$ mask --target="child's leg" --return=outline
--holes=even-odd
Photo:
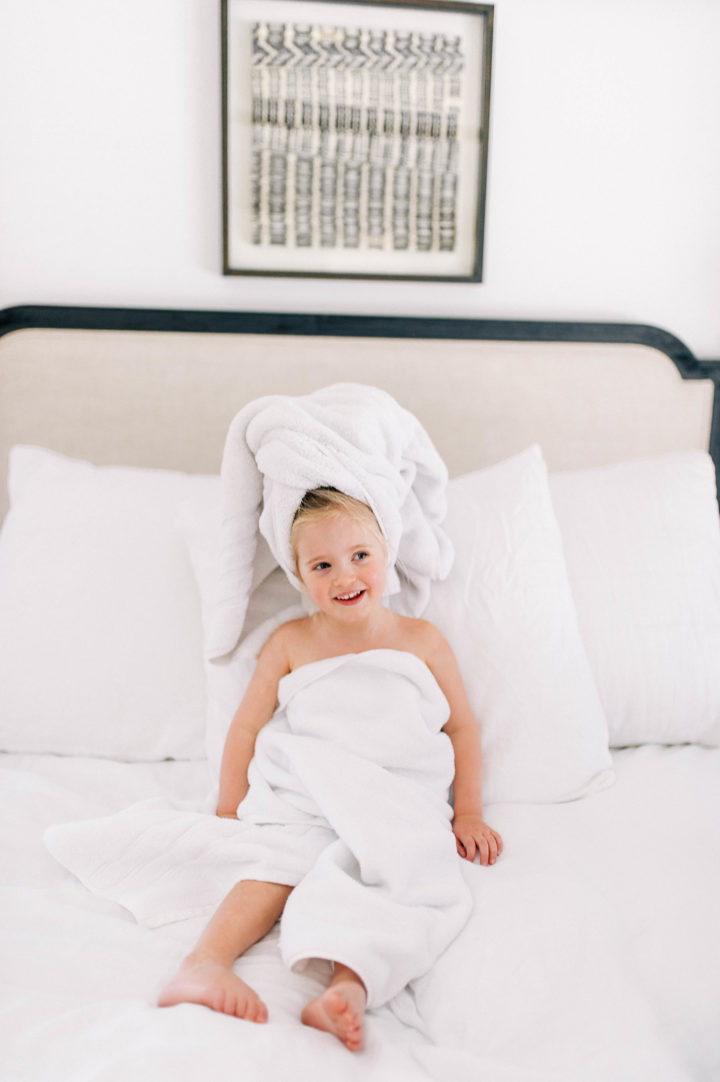
[[[255,992],[231,970],[235,959],[264,936],[280,916],[292,888],[283,885],[252,880],[237,883],[218,908],[194,949],[186,958],[174,978],[161,992],[157,1005],[163,1007],[185,1002],[205,1005],[217,1011],[252,1021],[263,1022],[267,1020],[267,1009]]]
[[[302,1021],[306,1024],[334,1034],[351,1050],[356,1051],[362,1047],[363,1037],[363,1017],[367,998],[365,986],[356,972],[339,963],[335,963],[333,976],[330,985],[324,993],[305,1007],[302,1013]]]

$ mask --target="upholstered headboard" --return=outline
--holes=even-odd
[[[45,307],[25,307],[0,312],[0,459],[5,463],[10,445],[30,442],[96,462],[173,468],[194,472],[217,472],[228,422],[244,403],[264,393],[300,394],[331,382],[348,381],[380,385],[421,418],[453,475],[494,462],[538,441],[551,469],[593,466],[671,450],[708,447],[720,463],[720,414],[715,393],[720,363],[698,361],[678,339],[659,329],[643,325],[334,316]]]

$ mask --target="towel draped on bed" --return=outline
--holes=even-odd
[[[51,852],[95,893],[121,903],[147,924],[155,925],[215,907],[234,883],[242,879],[261,879],[294,885],[281,922],[281,951],[286,964],[294,968],[316,957],[342,962],[357,971],[365,982],[371,1007],[390,1000],[411,980],[426,972],[464,926],[471,907],[455,846],[448,795],[454,768],[452,745],[442,729],[449,715],[448,703],[427,666],[412,653],[383,649],[331,658],[301,666],[280,681],[278,711],[260,733],[249,772],[250,788],[238,811],[238,822],[195,811],[146,802],[112,817],[53,827],[45,837]]]

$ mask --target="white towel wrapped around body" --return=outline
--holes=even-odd
[[[215,907],[235,882],[250,877],[294,885],[281,924],[281,951],[289,967],[316,957],[342,962],[357,971],[365,982],[371,1007],[390,1000],[412,979],[427,971],[465,924],[471,905],[455,846],[448,795],[454,772],[452,745],[442,729],[449,715],[448,703],[428,667],[411,652],[381,649],[326,659],[301,666],[280,681],[278,710],[258,736],[247,796],[238,809],[239,822],[147,802],[109,818],[52,827],[45,838],[52,853],[94,892],[121,903],[151,926]]]
[[[208,635],[207,656],[214,660],[230,655],[240,640],[252,581],[259,529],[277,562],[297,587],[289,538],[292,519],[306,491],[321,486],[331,486],[371,506],[388,545],[389,593],[398,595],[392,606],[407,615],[420,616],[428,601],[430,581],[447,577],[453,559],[452,545],[440,526],[444,517],[447,470],[421,423],[388,393],[371,386],[343,382],[303,396],[267,396],[251,402],[236,415],[228,430],[221,468],[223,503],[218,591],[213,622]]]

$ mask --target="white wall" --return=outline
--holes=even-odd
[[[0,305],[52,303],[463,316],[621,320],[654,323],[679,335],[700,356],[720,359],[720,0],[497,0],[484,284],[390,283],[222,277],[220,270],[219,0],[0,0]]]

